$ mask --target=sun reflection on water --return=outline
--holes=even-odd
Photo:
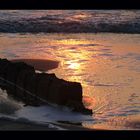
[[[79,69],[80,68],[80,64],[75,62],[71,62],[71,64],[70,62],[68,68],[73,69]]]
[[[63,39],[61,40],[55,40],[53,43],[61,45],[75,45],[84,44],[82,45],[87,44],[91,42],[87,40],[83,40],[71,39]]]

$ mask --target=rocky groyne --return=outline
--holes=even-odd
[[[13,62],[6,59],[0,59],[0,86],[1,88],[6,90],[8,95],[14,97],[14,98],[23,102],[28,105],[38,106],[39,105],[47,104],[48,102],[64,106],[66,106],[73,109],[73,111],[75,111],[87,114],[91,114],[93,112],[92,111],[85,108],[82,102],[82,87],[80,83],[74,82],[65,81],[65,80],[57,78],[55,74],[41,73],[36,73],[34,67],[27,64],[23,62]]]

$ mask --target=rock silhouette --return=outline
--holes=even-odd
[[[71,82],[60,79],[55,76],[55,74],[41,73],[36,73],[34,67],[31,66],[23,62],[12,62],[6,59],[0,59],[0,86],[2,89],[6,89],[8,95],[13,97],[18,100],[23,101],[25,104],[35,106],[41,105],[49,103],[53,103],[71,108],[75,111],[80,112],[86,114],[91,114],[93,110],[86,109],[83,104],[82,101],[82,87],[80,83],[76,82]]]

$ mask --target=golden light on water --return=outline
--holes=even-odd
[[[75,62],[71,62],[71,64],[70,62],[68,68],[73,69],[80,69],[80,63]]]
[[[57,40],[54,42],[52,42],[56,44],[67,45],[77,45],[82,44],[82,45],[90,43],[88,40],[83,40],[69,39],[64,39],[62,40]]]
[[[57,49],[57,55],[61,57],[58,57],[58,61],[60,58],[61,63],[59,64],[61,65],[59,71],[60,69],[62,70],[58,72],[61,73],[67,73],[67,76],[62,77],[69,81],[79,82],[83,85],[81,86],[87,86],[87,81],[85,81],[85,77],[87,76],[83,77],[83,76],[89,68],[89,61],[92,56],[97,54],[98,52],[93,50],[96,48],[92,46],[89,46],[95,43],[95,44],[98,43],[92,40],[86,40],[85,38],[81,39],[69,39],[69,37],[68,35],[65,39],[59,40],[54,40],[53,45],[57,45],[61,47]],[[96,64],[92,63],[90,63],[91,67],[95,67],[96,70]],[[83,88],[84,91],[82,92],[85,92],[85,89]],[[64,72],[61,71],[64,69]],[[64,48],[67,47],[67,49]]]
[[[78,21],[83,21],[88,19],[93,15],[91,15],[87,13],[78,13],[80,14],[76,14],[72,16],[68,17],[67,16],[67,20]]]
[[[86,14],[79,14],[72,16],[75,18],[83,18],[81,19],[85,18],[90,17]]]

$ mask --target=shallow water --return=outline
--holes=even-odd
[[[57,60],[61,62],[58,68],[49,71],[49,73],[54,72],[58,78],[62,78],[66,80],[72,81],[76,81],[81,83],[83,88],[83,102],[87,108],[92,108],[93,112],[93,116],[83,116],[79,114],[74,114],[68,111],[51,109],[48,107],[35,108],[33,107],[22,107],[16,108],[14,112],[16,116],[23,117],[37,121],[39,117],[43,122],[51,120],[52,121],[56,121],[60,120],[81,122],[84,127],[92,128],[111,129],[140,129],[140,85],[139,87],[140,79],[140,34],[124,34],[100,33],[96,34],[92,33],[72,34],[58,34],[60,33],[53,34],[49,33],[35,34],[37,35],[29,34],[8,34],[0,33],[0,57],[4,58],[5,57],[9,59],[26,58],[33,58],[48,59]]]

